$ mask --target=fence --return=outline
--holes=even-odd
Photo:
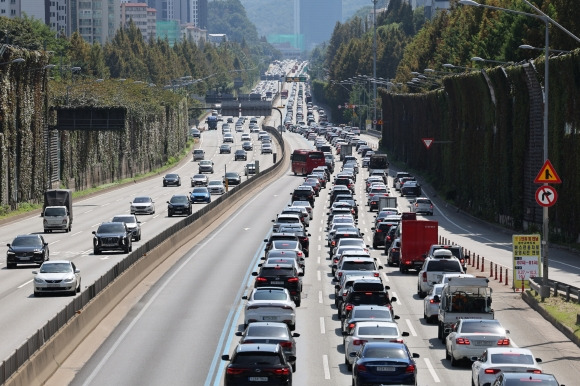
[[[560,295],[564,296],[566,301],[568,302],[571,300],[571,296],[575,296],[575,300],[578,304],[580,301],[580,288],[576,287],[563,283],[553,280],[548,279],[548,285],[553,293],[554,296]],[[540,294],[540,288],[543,284],[543,278],[539,277],[529,279],[530,288],[536,292],[536,294]]]
[[[241,196],[247,191],[277,171],[286,157],[286,153],[283,138],[280,132],[271,127],[264,127],[264,129],[274,136],[278,142],[281,153],[277,163],[247,180],[204,207],[161,232],[137,248],[78,295],[51,319],[31,336],[6,359],[0,365],[0,385],[5,383],[23,364],[77,314],[85,306],[130,267],[149,252],[155,248],[172,235],[198,221],[213,210],[225,204],[230,197]]]

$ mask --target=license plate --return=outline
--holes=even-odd
[[[20,259],[18,260],[27,261],[28,261],[32,258],[29,256],[22,256],[18,258]]]
[[[284,281],[271,281],[270,284],[275,285],[284,285]]]
[[[276,316],[263,316],[263,320],[266,321],[274,321],[278,320],[278,317]]]
[[[249,377],[249,381],[252,382],[266,382],[268,381],[268,377]]]
[[[47,287],[52,288],[56,288],[60,287],[60,284],[53,284],[49,283],[48,282]]]
[[[395,367],[393,367],[379,366],[378,368],[377,366],[377,371],[382,372],[393,372],[395,371]]]

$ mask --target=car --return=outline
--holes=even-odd
[[[191,203],[201,202],[210,203],[211,201],[211,195],[208,188],[204,186],[200,187],[196,187],[190,192],[190,196],[189,199]]]
[[[251,135],[247,133],[243,133],[245,134],[242,134],[240,139],[241,139],[242,142],[247,141],[251,141]]]
[[[313,218],[313,209],[309,201],[305,200],[292,200],[294,201],[290,204],[289,205],[297,207],[299,206],[301,207],[305,207],[309,215],[310,220],[314,219]]]
[[[414,359],[419,358],[419,354],[410,352],[408,348],[404,343],[384,342],[368,342],[353,356],[352,377],[352,386],[372,385],[390,385],[394,384],[409,385],[417,385],[417,366]]]
[[[220,180],[210,180],[207,187],[211,194],[224,194],[225,192],[225,187],[222,181]]]
[[[255,322],[248,325],[244,332],[236,332],[236,335],[241,337],[239,344],[246,344],[246,342],[256,344],[262,343],[275,344],[279,344],[287,358],[294,357],[294,361],[289,361],[294,373],[296,370],[296,341],[294,338],[301,336],[297,333],[291,333],[287,324],[276,322]]]
[[[250,141],[246,141],[242,143],[242,149],[246,151],[251,151],[253,150],[253,146],[251,142]]]
[[[222,154],[226,154],[224,153],[231,154],[231,146],[228,144],[222,144],[221,146],[220,144],[219,153]]]
[[[214,164],[213,161],[209,160],[203,160],[199,162],[198,167],[198,172],[199,174],[206,173],[213,173],[214,171],[214,167],[213,169]]]
[[[302,222],[305,227],[308,227],[310,223],[310,218],[308,212],[306,208],[301,206],[293,207],[295,206],[288,206],[281,211],[280,214],[298,214],[300,217]]]
[[[314,207],[315,195],[315,193],[311,186],[306,186],[302,185],[293,190],[292,194],[291,192],[292,197],[291,200],[292,202],[297,201],[307,201],[309,202],[311,207]]]
[[[128,253],[132,251],[132,242],[133,236],[132,231],[129,230],[124,222],[104,222],[99,225],[96,231],[93,231],[93,253],[97,255],[101,254],[104,250],[113,251],[119,250],[125,253]]]
[[[397,316],[393,316],[390,307],[371,305],[359,305],[354,307],[346,314],[342,324],[342,331],[350,332],[355,327],[356,323],[363,321],[382,321],[391,322],[401,317]],[[355,278],[354,281],[359,280]]]
[[[196,174],[191,177],[191,187],[202,186],[207,186],[209,179],[205,174]]]
[[[261,146],[261,154],[264,154],[269,153],[269,154],[273,153],[272,147],[270,143],[262,143]]]
[[[399,265],[400,259],[401,239],[396,237],[388,248],[389,249],[385,251],[387,255],[387,265],[390,266]]]
[[[121,222],[125,223],[128,230],[132,232],[133,240],[137,241],[141,241],[141,221],[139,221],[135,215],[117,215],[112,218],[111,222]]]
[[[394,302],[398,299],[395,297],[390,297],[387,289],[370,291],[357,291],[351,287],[348,291],[346,295],[342,295],[344,299],[337,310],[339,318],[343,321],[354,307],[360,305],[369,305],[384,306],[390,308],[394,317],[394,312],[392,306],[392,302]],[[361,275],[367,273],[357,272],[353,275]],[[372,279],[374,277],[368,276],[367,277]]]
[[[181,180],[179,175],[174,173],[168,173],[170,174],[166,174],[163,178],[163,186],[165,187],[170,185],[177,186],[181,186]]]
[[[306,257],[310,256],[309,255],[309,238],[311,235],[310,233],[306,233],[304,226],[300,224],[282,224],[278,229],[280,233],[292,234],[298,237],[302,247],[302,251]]]
[[[241,177],[238,172],[226,172],[223,178],[224,184],[227,182],[228,186],[240,185],[241,181]]]
[[[430,199],[423,197],[419,197],[415,199],[410,201],[410,211],[416,213],[423,213],[426,215],[432,216],[433,214],[433,205]]]
[[[542,373],[543,374],[529,374],[502,372],[498,376],[491,386],[561,386],[565,386],[560,384],[557,380],[554,375]]]
[[[34,296],[40,296],[49,293],[58,293],[63,292],[72,296],[81,291],[81,281],[80,270],[78,270],[73,262],[66,260],[56,260],[52,261],[46,261],[42,263],[38,271],[31,271],[35,276],[33,280],[33,292]]]
[[[135,197],[131,203],[130,210],[130,214],[155,214],[155,207],[154,202],[152,198],[148,196],[139,196]]]
[[[365,256],[358,256],[348,257],[344,258],[337,263],[337,265],[334,277],[335,277],[335,281],[339,281],[339,279],[342,275],[349,274],[357,273],[359,274],[364,272],[370,276],[379,277],[379,270],[383,268],[381,265],[378,265],[377,260],[371,257],[367,257]]]
[[[424,299],[424,314],[423,319],[428,323],[435,323],[437,320],[439,312],[440,297],[442,293],[443,288],[445,284],[434,284],[427,294],[427,295]]]
[[[392,342],[403,343],[403,337],[409,336],[409,332],[401,332],[396,322],[361,321],[357,323],[351,332],[342,332],[345,339],[344,343],[345,357],[345,364],[349,370],[353,370],[353,364],[357,353],[363,345],[373,342],[378,342],[387,340]]]
[[[243,149],[239,149],[234,152],[234,161],[242,160],[247,161],[247,154],[245,150]]]
[[[173,195],[169,201],[167,201],[168,207],[168,217],[172,217],[174,215],[179,214],[188,216],[192,214],[192,206],[188,196],[186,195]]]
[[[408,177],[413,178],[413,176],[409,173],[404,171],[402,172],[397,172],[394,178],[393,177],[393,182],[392,187],[396,189],[396,190],[400,190],[400,180],[403,178]]]
[[[292,385],[292,368],[290,362],[296,360],[295,356],[286,357],[280,344],[260,343],[261,344],[248,343],[237,345],[231,357],[226,354],[221,356],[222,360],[231,362],[225,367],[224,386],[260,384],[269,385]]]
[[[194,138],[200,138],[201,136],[201,131],[195,127],[190,129],[190,136]]]
[[[42,235],[36,234],[31,234],[27,235],[19,235],[15,237],[11,243],[7,244],[8,249],[7,251],[6,260],[7,268],[14,268],[19,264],[36,264],[40,265],[49,259],[50,252],[48,244]]]
[[[299,259],[306,257],[304,253],[301,246],[300,240],[288,239],[289,240],[279,239],[275,239],[271,241],[270,246],[266,252],[267,257],[270,257],[270,252],[277,251],[294,251]]]
[[[451,363],[453,367],[458,366],[460,360],[471,360],[472,357],[482,355],[485,349],[493,347],[510,347],[511,340],[506,335],[510,332],[504,329],[498,320],[470,319],[461,319],[454,324],[445,340],[445,356]]]
[[[432,286],[440,281],[443,275],[453,273],[464,273],[462,266],[459,260],[452,255],[451,251],[444,249],[438,249],[433,254],[433,255],[426,258],[418,274],[417,293],[420,297],[424,297],[428,291],[432,288]]]
[[[458,245],[442,244],[433,244],[427,253],[427,257],[433,256],[434,252],[439,249],[445,249],[450,250],[454,257],[455,257],[459,260],[463,268],[464,272],[467,272],[467,260],[462,247]]]
[[[293,212],[295,213],[287,214],[279,214],[276,219],[272,220],[273,224],[272,231],[274,232],[278,232],[281,225],[290,224],[299,224],[304,225],[301,219],[301,215],[299,213]]]
[[[244,330],[250,323],[257,322],[281,322],[287,324],[291,330],[294,330],[296,325],[296,305],[293,300],[288,289],[280,287],[266,286],[262,287],[257,287],[252,290],[249,296],[243,296],[242,298],[247,301],[244,310]]]
[[[234,138],[232,134],[230,133],[225,133],[223,137],[223,142],[226,143],[234,143]]]
[[[403,185],[400,190],[400,193],[402,197],[407,196],[420,196],[422,192],[421,187],[417,181],[411,180],[410,181],[406,181]]]
[[[524,373],[520,375],[529,375],[529,373],[540,374],[543,372],[539,364],[543,361],[539,358],[535,358],[531,351],[525,348],[505,347],[492,347],[485,350],[481,356],[477,357],[472,357],[472,385],[478,386],[489,385],[493,383],[500,372],[504,372]]]
[[[205,151],[202,149],[194,149],[192,153],[193,153],[193,161],[203,160],[205,157]]]
[[[255,175],[256,173],[256,166],[254,162],[253,162],[245,164],[244,173],[246,176]]]
[[[373,239],[372,244],[374,249],[378,249],[378,247],[385,245],[386,237],[387,233],[390,229],[393,224],[385,222],[381,222],[376,225],[377,226],[370,229],[373,231]]]
[[[253,272],[252,275],[256,277],[254,285],[257,288],[267,286],[277,286],[288,289],[293,300],[297,307],[300,307],[301,303],[302,283],[301,277],[304,275],[291,265],[281,264],[272,265],[265,264],[261,267],[259,272]]]

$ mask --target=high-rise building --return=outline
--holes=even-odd
[[[52,29],[65,34],[70,35],[70,31],[68,27],[69,21],[69,4],[70,0],[52,0],[48,1],[44,0],[0,0],[0,16],[15,18],[22,17],[25,13],[28,17],[40,20],[46,24]]]
[[[173,20],[178,21],[180,25],[191,24],[202,29],[206,29],[207,25],[207,6],[208,0],[148,0],[149,6],[157,10],[157,21],[166,21]]]
[[[342,21],[342,0],[295,0],[299,2],[299,8],[298,12],[299,18],[300,34],[303,35],[305,48],[308,51],[312,49],[317,45],[330,39],[336,23]]]
[[[126,26],[131,19],[133,22],[141,32],[145,40],[155,39],[156,35],[156,10],[150,7],[145,3],[121,3],[120,19],[121,26]]]

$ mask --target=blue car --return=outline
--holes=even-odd
[[[190,201],[193,203],[200,202],[205,203],[210,203],[211,201],[211,195],[207,187],[195,187],[191,193],[190,194]]]
[[[357,386],[370,384],[393,385],[417,385],[417,368],[414,359],[419,357],[419,354],[409,352],[408,347],[403,343],[381,342],[368,342],[356,353],[352,353],[354,360],[352,374],[352,385]]]

